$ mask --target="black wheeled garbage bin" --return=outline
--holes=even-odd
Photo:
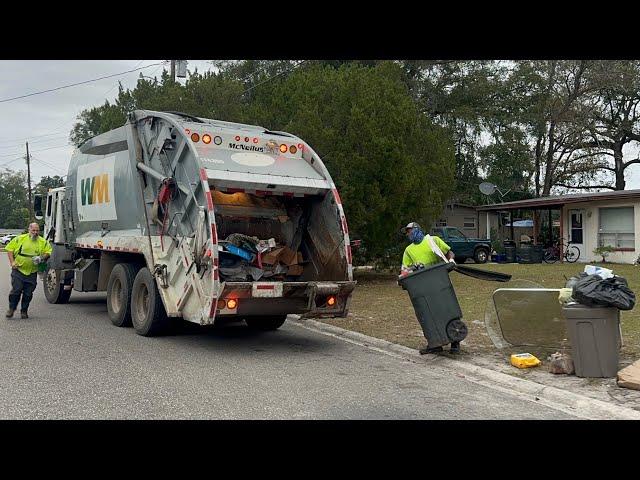
[[[411,301],[429,347],[436,347],[445,345],[455,341],[461,341],[466,337],[468,332],[467,327],[462,320],[462,313],[448,274],[457,267],[455,263],[439,263],[414,271],[399,279],[400,286],[408,291]]]

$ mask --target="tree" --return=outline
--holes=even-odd
[[[379,62],[374,68],[350,62],[337,68],[313,64],[297,69],[281,80],[262,85],[255,89],[251,110],[251,121],[270,129],[290,132],[307,141],[327,166],[340,192],[349,226],[351,238],[363,239],[363,260],[382,256],[403,240],[399,232],[401,226],[412,220],[428,225],[439,214],[453,190],[455,166],[454,150],[451,139],[442,128],[432,125],[427,117],[418,112],[402,77],[402,68],[395,62]]]
[[[35,187],[34,192],[40,194],[46,195],[47,192],[51,189],[65,186],[65,181],[61,176],[54,175],[53,177],[49,176],[42,176],[39,182]]]
[[[640,141],[640,61],[631,61],[618,60],[614,61],[598,61],[591,73],[591,80],[598,88],[593,97],[594,107],[586,127],[589,136],[584,146],[602,152],[602,164],[601,169],[612,174],[614,183],[612,187],[602,186],[618,190],[624,190],[626,183],[624,177],[625,170],[632,165],[640,163],[640,159],[636,158],[625,161],[623,149],[627,144]]]
[[[29,222],[28,194],[26,172],[22,171],[18,172],[14,172],[10,170],[6,170],[0,173],[0,197],[3,201],[3,207],[0,211],[0,225],[4,228],[25,228]]]

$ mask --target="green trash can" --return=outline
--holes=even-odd
[[[402,288],[408,291],[412,303],[418,320],[421,326],[429,347],[436,347],[463,340],[468,332],[467,327],[461,319],[463,315],[448,274],[457,266],[453,263],[438,263],[415,271],[400,278],[399,282]]]
[[[519,263],[524,264],[530,264],[534,262],[532,262],[531,253],[531,246],[528,244],[521,244],[520,247],[520,256]]]
[[[535,245],[531,245],[530,247],[531,251],[531,263],[534,264],[538,264],[542,263],[544,254],[543,247],[540,243]]]
[[[618,308],[612,307],[593,307],[577,303],[570,303],[561,308],[566,319],[569,341],[575,368],[575,374],[579,377],[615,377],[618,371],[619,359],[619,352],[622,342],[620,331],[620,312]]]

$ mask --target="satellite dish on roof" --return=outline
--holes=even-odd
[[[484,182],[479,185],[479,191],[485,195],[490,195],[494,193],[496,189],[495,185],[489,182]]]
[[[487,202],[492,201],[491,195],[497,191],[500,196],[500,201],[503,202],[504,196],[512,190],[510,189],[503,193],[498,186],[490,182],[483,182],[479,185],[479,189],[486,197]]]

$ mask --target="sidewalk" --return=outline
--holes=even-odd
[[[581,378],[574,375],[551,374],[544,364],[538,367],[520,369],[511,365],[510,361],[498,353],[493,355],[485,354],[481,355],[466,353],[462,342],[462,352],[458,355],[451,355],[447,353],[422,355],[410,348],[309,319],[300,319],[292,314],[290,319],[301,327],[311,329],[414,362],[436,365],[470,381],[503,391],[516,392],[520,399],[547,404],[586,419],[640,420],[640,391],[618,387],[615,378]],[[620,368],[627,366],[621,363]]]

